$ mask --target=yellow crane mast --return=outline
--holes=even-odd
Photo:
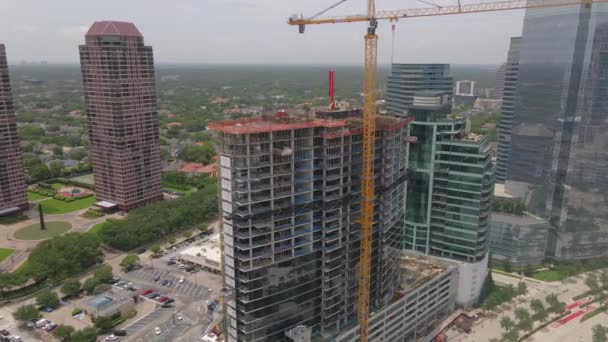
[[[329,10],[334,8],[347,0],[341,0],[337,3],[309,18],[293,16],[289,19],[288,24],[298,26],[300,33],[304,33],[305,25],[363,22],[368,22],[367,33],[364,37],[365,45],[364,82],[363,125],[362,181],[361,186],[361,216],[360,220],[361,234],[358,309],[358,321],[360,328],[360,342],[368,342],[369,296],[371,265],[371,256],[375,182],[374,167],[376,116],[377,82],[377,44],[378,38],[376,31],[378,20],[395,20],[407,18],[488,12],[520,9],[564,6],[585,4],[590,7],[592,3],[608,2],[608,0],[516,0],[481,2],[466,4],[461,4],[459,0],[457,5],[449,6],[439,6],[420,0],[419,1],[432,5],[431,7],[376,11],[375,0],[368,0],[367,13],[363,15],[353,15],[338,17],[316,18]]]

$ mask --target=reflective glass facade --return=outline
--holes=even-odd
[[[452,93],[453,89],[453,79],[450,73],[450,66],[447,64],[400,64],[394,63],[392,67],[387,83],[386,102],[386,107],[393,115],[406,115],[410,106],[412,105],[414,94],[420,91],[432,90]]]
[[[494,187],[494,169],[490,154],[490,145],[486,137],[467,133],[465,119],[449,119],[450,102],[440,107],[427,108],[414,105],[410,107],[409,112],[416,120],[410,126],[410,135],[417,137],[417,143],[411,144],[408,154],[410,163],[411,177],[408,182],[406,198],[406,211],[405,234],[403,241],[403,249],[413,249],[420,252],[471,262],[479,262],[485,258],[488,247],[488,238],[492,195]]]
[[[552,227],[549,244],[548,255],[560,259],[584,258],[608,254],[608,26],[608,6],[604,4],[585,5],[542,9],[533,9],[526,12],[519,59],[519,72],[513,120],[513,131],[506,179],[528,183],[530,192],[528,207],[530,211],[549,220]]]

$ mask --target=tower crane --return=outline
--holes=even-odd
[[[593,3],[608,2],[608,0],[510,0],[483,2],[463,4],[458,0],[458,5],[440,6],[421,0],[432,7],[401,9],[403,10],[376,10],[375,0],[367,0],[367,13],[347,16],[320,18],[318,17],[348,0],[341,0],[328,8],[308,18],[293,16],[287,21],[289,25],[298,26],[300,33],[304,33],[306,25],[367,22],[367,32],[364,37],[365,46],[364,69],[363,136],[361,199],[361,216],[360,220],[361,232],[360,263],[358,301],[358,321],[360,328],[360,342],[368,342],[369,297],[371,266],[371,254],[375,180],[374,175],[374,166],[376,118],[377,78],[377,46],[378,38],[376,30],[379,20],[397,21],[397,19],[488,12],[521,9],[566,6],[583,4],[590,7]]]

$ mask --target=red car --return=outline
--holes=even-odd
[[[153,289],[149,289],[144,291],[140,294],[143,296],[147,295],[155,291]]]
[[[158,298],[157,301],[161,303],[165,302],[165,301],[169,300],[169,297],[165,296],[162,296]]]

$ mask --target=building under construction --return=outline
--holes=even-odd
[[[296,327],[320,337],[331,337],[356,324],[360,249],[360,184],[362,139],[361,134],[361,113],[357,111],[320,113],[315,117],[290,117],[284,112],[258,118],[227,121],[209,125],[217,137],[220,166],[225,285],[231,294],[223,301],[227,341],[283,341],[290,330]],[[406,135],[409,118],[378,116],[377,123],[375,160],[376,178],[376,195],[374,222],[370,303],[372,311],[394,300],[399,283],[398,260],[401,252],[389,245],[402,231],[404,220],[404,197],[407,172]]]

